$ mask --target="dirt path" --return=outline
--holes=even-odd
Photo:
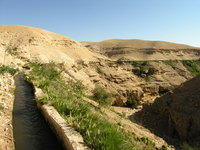
[[[0,75],[0,150],[13,150],[14,148],[13,134],[12,119],[12,113],[14,97],[13,93],[14,89],[14,81],[12,76],[8,74],[3,74],[5,75]]]

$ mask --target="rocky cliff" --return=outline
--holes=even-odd
[[[198,76],[184,83],[173,91],[173,92],[167,94],[159,98],[157,98],[152,106],[152,109],[157,113],[158,113],[168,120],[166,125],[168,132],[169,136],[178,136],[178,139],[179,137],[181,141],[186,141],[196,145],[196,146],[200,147],[200,94],[200,76]]]

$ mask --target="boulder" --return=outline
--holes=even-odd
[[[142,98],[144,93],[142,89],[138,87],[139,88],[134,88],[127,92],[127,98],[133,99],[139,102],[140,102]]]

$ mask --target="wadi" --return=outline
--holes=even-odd
[[[200,48],[182,44],[173,43],[162,41],[149,41],[134,39],[114,39],[97,42],[78,42],[68,37],[51,32],[36,28],[18,25],[0,25],[0,137],[0,149],[4,150],[21,149],[25,149],[34,137],[44,145],[48,145],[50,149],[83,149],[106,150],[171,150],[175,149],[192,150],[199,150],[200,144]],[[54,112],[63,120],[60,124],[54,117]],[[75,132],[80,136],[77,137],[69,135]],[[39,115],[41,119],[35,119],[35,115]],[[46,139],[41,137],[48,136],[53,138]],[[50,110],[54,110],[51,115]],[[70,131],[66,131],[69,126]],[[56,140],[57,144],[53,144]],[[62,128],[64,123],[65,128]]]

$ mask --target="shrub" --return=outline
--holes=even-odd
[[[0,74],[8,73],[12,75],[14,75],[18,70],[19,69],[15,69],[8,66],[3,65],[1,66],[0,67]]]
[[[132,64],[133,66],[141,68],[139,69],[142,70],[143,70],[147,68],[148,66],[148,61],[133,61]]]
[[[155,72],[155,71],[152,67],[151,69],[148,61],[133,61],[132,64],[134,67],[139,67],[137,68],[132,70],[133,73],[138,76],[143,78],[148,77],[144,80],[148,81],[150,79],[148,78],[151,74],[152,76]]]
[[[187,69],[189,71],[195,76],[199,75],[200,73],[200,60],[183,60],[182,62],[183,64]]]
[[[128,97],[126,104],[128,107],[135,108],[139,105],[139,103],[135,98],[131,97],[129,99]]]
[[[93,92],[93,94],[92,98],[96,101],[101,104],[111,104],[111,97],[112,97],[110,93],[105,90],[105,89],[100,86],[96,86],[92,92]]]

